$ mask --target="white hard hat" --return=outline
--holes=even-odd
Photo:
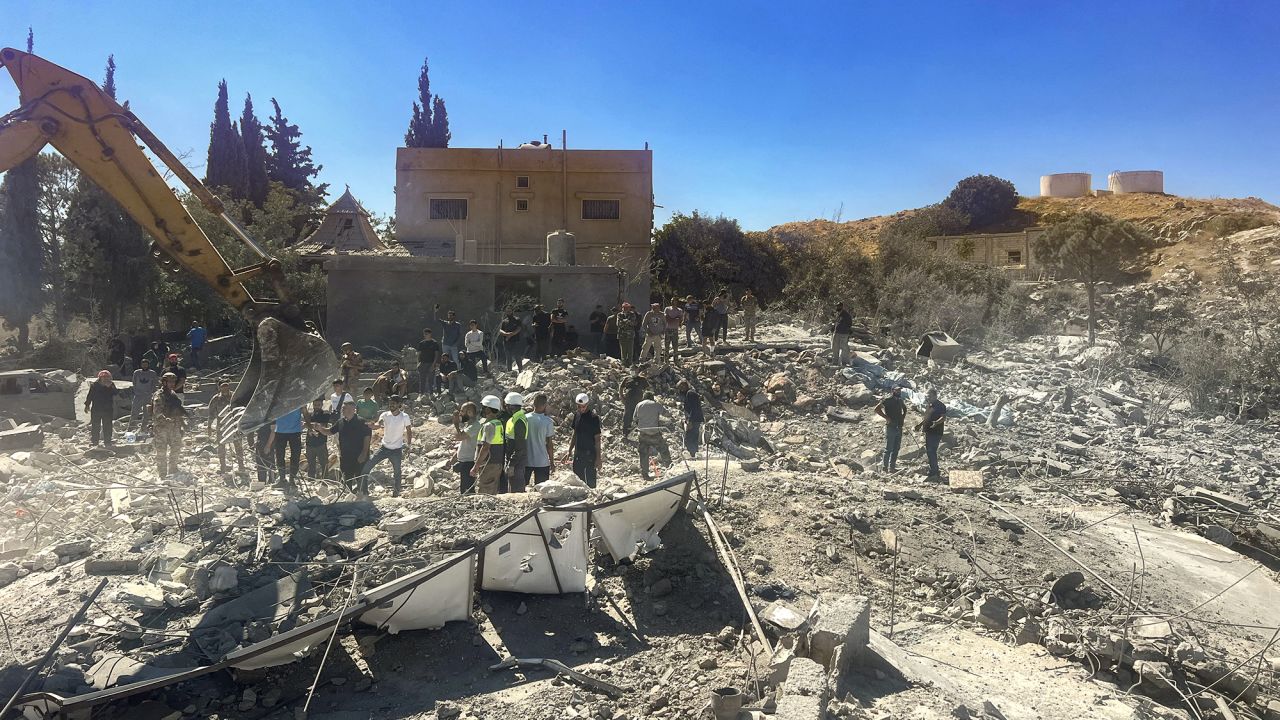
[[[513,391],[507,394],[504,399],[504,404],[512,406],[523,406],[525,401],[521,394]]]
[[[586,393],[579,393],[575,399],[576,403],[581,404],[590,404],[590,396]]]
[[[502,408],[501,400],[496,395],[486,395],[481,402],[482,406],[496,410],[501,410]]]

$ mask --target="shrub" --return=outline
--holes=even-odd
[[[1214,217],[1205,223],[1204,229],[1216,237],[1223,238],[1236,233],[1278,223],[1276,218],[1261,213],[1247,212],[1222,214]]]
[[[976,175],[961,179],[942,204],[963,213],[969,217],[968,228],[981,227],[1001,221],[1010,215],[1017,206],[1018,196],[1015,187],[1010,181],[992,175]]]

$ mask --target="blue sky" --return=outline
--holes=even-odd
[[[747,230],[842,212],[848,220],[936,202],[963,176],[986,172],[1011,179],[1022,194],[1036,194],[1041,173],[1092,171],[1096,188],[1112,170],[1163,169],[1168,192],[1199,197],[1257,197],[1280,202],[1280,4],[1259,1],[1082,3],[980,2],[561,2],[202,2],[4,0],[0,43],[22,48],[28,24],[34,28],[37,54],[100,81],[107,54],[115,53],[121,98],[202,176],[217,81],[227,78],[236,115],[247,91],[264,118],[274,95],[324,166],[322,178],[340,191],[344,183],[375,213],[394,212],[394,149],[402,143],[421,59],[430,56],[432,86],[448,103],[455,147],[509,145],[568,129],[570,148],[654,148],[657,221],[693,209],[738,218]],[[16,107],[17,93],[7,78],[0,80],[0,112]]]

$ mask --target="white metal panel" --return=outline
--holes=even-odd
[[[687,496],[695,474],[690,472],[660,483],[621,499],[595,506],[592,510],[592,519],[606,547],[616,562],[632,558],[639,553],[646,553],[662,546],[659,532],[673,517],[683,498]]]
[[[357,619],[362,622],[396,634],[404,630],[435,629],[442,627],[449,621],[462,621],[470,618],[475,568],[475,550],[468,550],[433,565],[366,591],[359,599],[369,607]]]
[[[536,594],[555,594],[585,591],[587,566],[587,512],[586,508],[574,510],[544,509],[531,513],[485,540],[483,553],[481,587],[486,590],[509,591]]]

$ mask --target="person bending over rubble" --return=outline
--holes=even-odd
[[[650,481],[649,464],[651,453],[655,451],[660,457],[664,467],[670,467],[671,457],[664,433],[665,427],[661,419],[669,416],[667,409],[655,400],[655,395],[651,392],[645,392],[644,398],[635,408],[634,416],[638,431],[638,448],[641,477],[646,481]]]
[[[454,438],[458,443],[455,456],[456,461],[453,467],[459,474],[461,495],[472,494],[475,490],[475,478],[471,473],[476,461],[478,436],[483,422],[477,418],[478,412],[477,406],[471,402],[465,402],[453,413],[452,422],[454,430]]]
[[[534,412],[526,416],[527,428],[527,457],[524,478],[526,488],[531,477],[537,483],[549,481],[551,460],[554,456],[554,439],[555,433],[554,422],[546,414],[548,396],[544,391],[533,395],[532,402]]]
[[[384,459],[390,460],[393,470],[392,497],[399,497],[401,490],[403,457],[411,451],[412,435],[412,422],[407,413],[403,412],[403,397],[393,394],[389,399],[389,409],[380,415],[376,423],[384,429],[381,444],[377,451],[366,463],[362,471],[359,495],[368,496],[368,476],[372,469]]]
[[[114,384],[111,372],[105,369],[98,372],[95,382],[89,386],[84,405],[84,411],[90,415],[90,445],[97,447],[100,437],[106,447],[113,447],[112,432],[115,398],[119,391]]]
[[[218,391],[211,399],[207,407],[208,418],[207,431],[212,441],[216,444],[219,464],[220,473],[228,473],[228,466],[226,460],[226,444],[232,444],[236,463],[240,474],[245,474],[244,453],[244,448],[240,433],[234,432],[232,441],[222,442],[222,434],[224,430],[230,430],[229,426],[230,422],[220,417],[222,413],[229,405],[232,398],[232,387],[230,382],[220,382]]]
[[[573,472],[586,484],[592,488],[596,487],[598,473],[603,464],[602,445],[602,432],[600,418],[590,409],[590,395],[581,392],[575,400],[577,410],[571,422],[571,433],[569,447],[564,459],[572,458]]]
[[[504,435],[505,441],[505,460],[506,468],[503,492],[522,493],[526,491],[527,483],[526,467],[529,454],[527,446],[528,422],[523,408],[524,398],[520,393],[510,392],[504,397],[505,415]]]
[[[182,397],[175,392],[176,375],[167,371],[161,378],[162,386],[157,392],[152,402],[153,445],[156,458],[158,477],[162,480],[178,470],[179,461],[182,449],[182,439],[185,428],[185,420],[188,414],[183,405]]]
[[[896,385],[892,390],[890,396],[883,399],[877,404],[874,410],[876,414],[885,420],[885,448],[882,459],[883,470],[887,472],[896,472],[896,462],[900,448],[907,407],[901,396],[902,388]]]
[[[495,395],[486,395],[481,402],[481,426],[477,434],[477,451],[474,465],[471,470],[471,476],[477,480],[477,490],[478,494],[495,495],[499,493],[501,476],[503,471],[505,458],[505,437],[503,423],[501,419],[502,401]]]
[[[357,415],[355,403],[348,401],[342,405],[341,418],[330,426],[313,424],[312,429],[326,436],[338,435],[339,465],[344,482],[353,493],[365,493],[361,488],[367,489],[367,481],[361,480],[364,464],[368,461],[372,434],[368,424]]]
[[[924,443],[929,465],[929,478],[939,478],[941,475],[938,463],[938,450],[944,431],[944,423],[947,411],[946,406],[939,401],[936,389],[930,388],[926,395],[926,407],[923,419],[915,428],[924,432]]]

